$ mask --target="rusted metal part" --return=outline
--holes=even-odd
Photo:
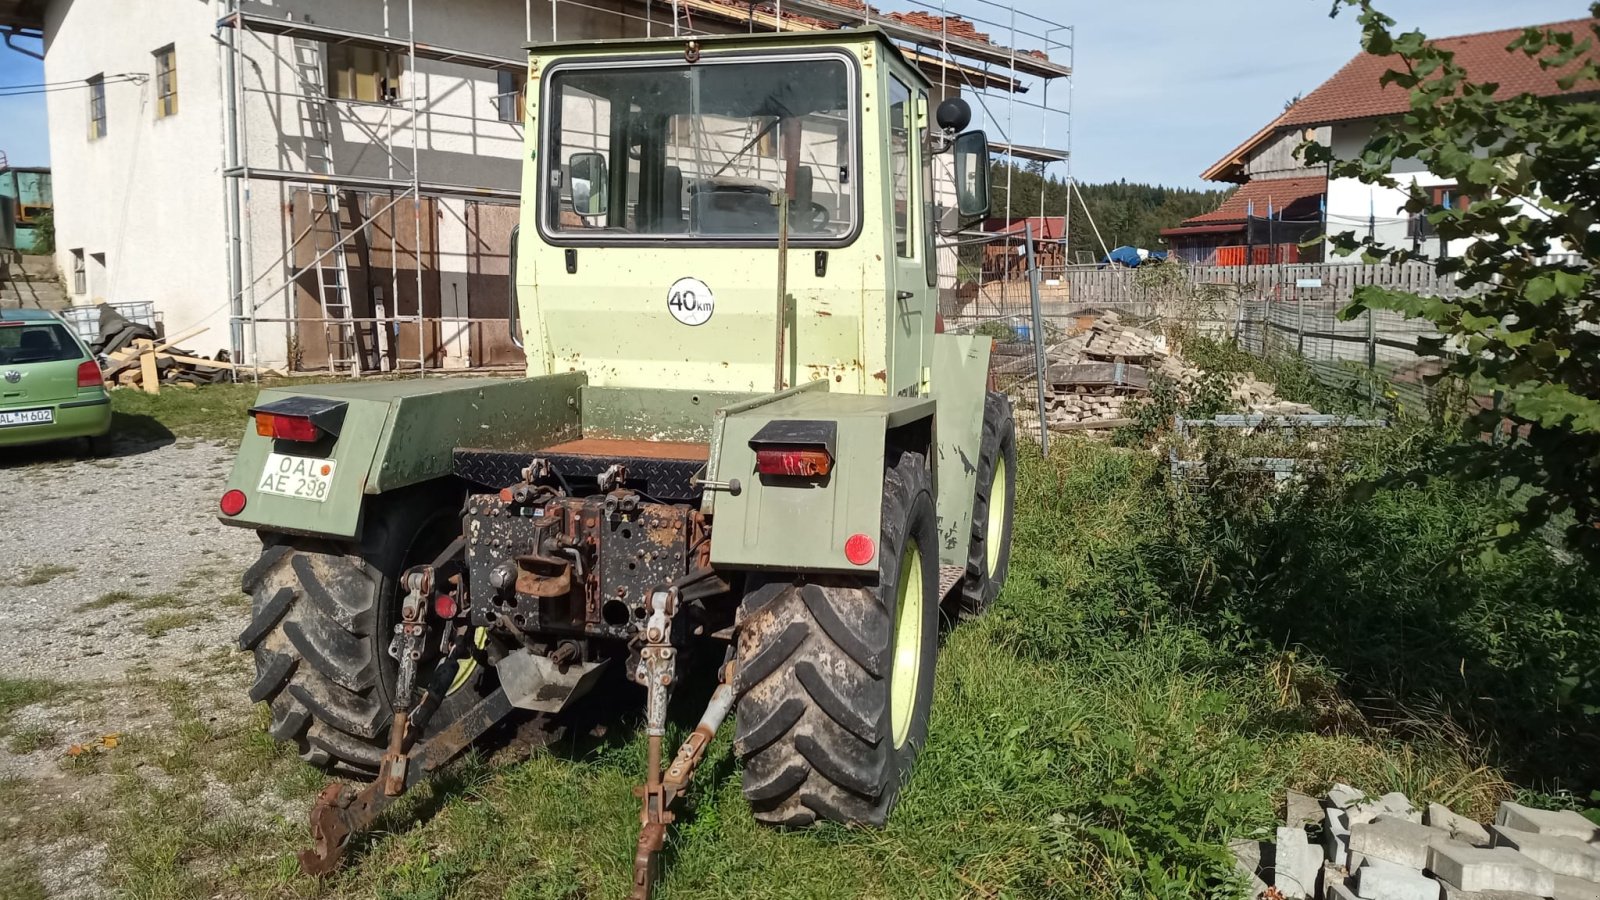
[[[664,777],[661,768],[661,734],[649,732],[647,783],[637,791],[642,800],[640,833],[636,845],[631,900],[648,900],[659,873],[659,855],[664,846],[667,826],[676,819],[670,807],[681,797],[717,731],[731,710],[735,697],[732,685],[734,665],[730,660],[723,668],[719,685],[699,723],[678,751]]]
[[[498,689],[485,697],[443,730],[420,741],[405,758],[398,793],[390,793],[388,788],[392,765],[386,761],[378,779],[359,792],[345,784],[331,784],[320,793],[309,815],[314,846],[298,854],[302,869],[307,875],[320,876],[333,872],[339,865],[350,837],[368,826],[406,790],[444,765],[511,712],[513,708],[504,691]]]

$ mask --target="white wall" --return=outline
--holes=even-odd
[[[1392,171],[1402,188],[1389,188],[1367,184],[1353,178],[1330,178],[1327,195],[1328,230],[1331,235],[1353,230],[1359,239],[1368,233],[1369,217],[1377,220],[1373,232],[1379,242],[1395,247],[1411,247],[1406,214],[1403,208],[1407,197],[1403,187],[1412,184],[1428,187],[1452,183],[1428,171],[1416,160],[1397,162]],[[1372,133],[1372,122],[1333,125],[1330,147],[1338,159],[1349,159],[1357,157]],[[1472,241],[1468,239],[1452,241],[1446,249],[1450,256],[1460,255]],[[1423,242],[1422,251],[1431,255],[1438,254],[1438,238],[1430,238]],[[1360,262],[1360,256],[1339,257],[1330,253],[1328,259],[1333,262]]]
[[[229,345],[223,198],[221,187],[221,132],[216,50],[210,36],[214,17],[209,0],[179,0],[134,4],[121,0],[58,0],[47,7],[45,82],[80,82],[92,76],[134,73],[146,76],[142,84],[123,81],[106,84],[107,136],[88,140],[88,89],[59,90],[46,94],[52,162],[58,266],[71,276],[71,250],[82,249],[87,259],[104,253],[103,272],[91,260],[88,292],[72,297],[75,304],[109,301],[152,301],[164,316],[168,334],[203,325],[210,330],[183,343],[184,348],[209,354]],[[155,115],[155,49],[175,44],[179,95],[178,115],[158,120]]]

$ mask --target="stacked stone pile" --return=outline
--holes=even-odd
[[[1321,800],[1290,790],[1285,802],[1285,822],[1271,842],[1235,841],[1231,848],[1250,885],[1250,897],[1274,900],[1485,900],[1600,900],[1600,827],[1577,812],[1543,810],[1502,802],[1493,822],[1484,826],[1434,802],[1421,809],[1397,791],[1373,799],[1346,785],[1336,784]]]
[[[1165,337],[1121,322],[1117,313],[1107,312],[1085,330],[1047,349],[1045,396],[1048,421],[1053,429],[1066,430],[1113,428],[1128,422],[1137,404],[1147,396],[1152,377],[1162,377],[1174,382],[1186,396],[1198,387],[1205,373],[1169,350]],[[1270,384],[1244,375],[1234,375],[1227,386],[1234,406],[1242,412],[1287,415],[1316,412],[1312,408],[1280,399]]]

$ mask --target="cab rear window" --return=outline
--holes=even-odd
[[[79,346],[63,325],[47,323],[13,325],[0,323],[0,364],[12,365],[17,364],[73,360],[83,355]]]

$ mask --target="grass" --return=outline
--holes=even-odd
[[[37,679],[22,679],[6,677],[0,677],[0,728],[4,728],[18,711],[25,707],[56,698],[66,691],[64,686],[56,682]]]
[[[1286,787],[1316,793],[1338,779],[1375,794],[1397,789],[1483,820],[1504,797],[1551,803],[1600,786],[1579,734],[1595,734],[1591,674],[1600,670],[1595,580],[1536,546],[1489,552],[1478,536],[1499,514],[1492,494],[1450,483],[1392,484],[1364,476],[1396,469],[1429,436],[1399,428],[1365,445],[1329,449],[1332,477],[1271,491],[1218,467],[1210,484],[1179,493],[1164,482],[1160,456],[1074,440],[1056,442],[1048,459],[1024,447],[1012,577],[990,614],[947,633],[939,658],[929,740],[887,828],[774,832],[755,825],[743,800],[728,725],[712,748],[670,835],[659,898],[963,897],[1216,898],[1240,896],[1226,841],[1270,834]],[[133,676],[129,689],[158,698],[173,724],[81,765],[117,776],[104,808],[61,815],[106,844],[104,882],[126,896],[571,898],[627,895],[645,749],[636,708],[604,710],[605,734],[576,733],[518,763],[470,756],[401,801],[372,834],[355,840],[346,869],[321,885],[297,874],[293,854],[305,839],[301,813],[324,779],[266,734],[266,709],[243,715],[239,696]],[[686,689],[672,713],[676,736],[691,728],[703,697]],[[95,609],[153,601],[128,591],[93,600]],[[1285,394],[1320,391],[1284,366]],[[0,723],[6,715],[8,682],[0,681]],[[211,388],[169,394],[185,404]],[[16,686],[16,698],[52,689]]]
[[[7,749],[14,754],[28,754],[52,745],[56,739],[56,734],[54,730],[43,726],[33,726],[13,731],[7,743]]]
[[[166,609],[180,606],[185,603],[183,598],[173,593],[159,593],[151,595],[143,595],[121,589],[105,593],[94,600],[86,602],[78,607],[80,611],[96,611],[118,606],[127,606],[136,610]],[[134,574],[136,579],[144,576]]]
[[[182,610],[157,614],[143,621],[140,627],[145,636],[152,639],[161,637],[173,631],[213,620],[214,616],[209,612],[202,610]]]
[[[49,894],[39,878],[37,864],[28,856],[12,856],[0,861],[0,888],[8,900],[48,900]]]
[[[260,391],[254,383],[208,385],[194,390],[165,390],[157,396],[130,389],[112,390],[115,434],[136,439],[155,440],[177,437],[237,443],[248,420],[247,411]]]
[[[56,564],[43,564],[30,568],[9,583],[13,586],[36,586],[48,583],[58,577],[76,572],[76,567]]]

